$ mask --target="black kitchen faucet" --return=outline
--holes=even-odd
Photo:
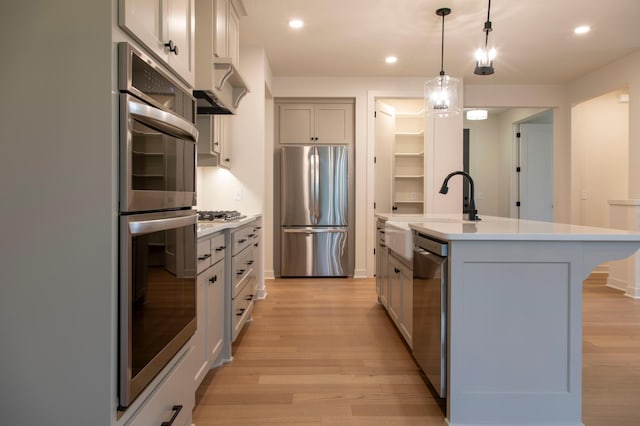
[[[470,198],[468,210],[463,208],[463,213],[468,213],[468,220],[473,221],[477,221],[481,220],[477,215],[477,210],[475,205],[474,190],[474,183],[472,178],[467,172],[461,171],[454,171],[447,176],[444,181],[439,191],[442,194],[448,194],[448,182],[450,178],[456,175],[460,175],[464,176],[467,180],[469,184],[470,190]]]

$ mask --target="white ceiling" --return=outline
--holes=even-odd
[[[494,63],[496,71],[493,76],[474,76],[473,51],[484,43],[483,25],[487,14],[487,0],[243,0],[248,16],[241,18],[241,45],[264,47],[275,76],[404,76],[427,77],[436,76],[440,70],[441,18],[434,13],[439,7],[450,7],[453,13],[445,18],[445,46],[444,69],[448,75],[464,78],[468,84],[544,84],[565,83],[626,55],[640,48],[640,0],[492,0],[491,19],[494,29],[489,38],[498,49],[498,57]],[[591,25],[593,31],[583,36],[574,35],[573,28],[583,24]],[[299,18],[305,21],[305,27],[296,31],[286,25],[291,18]],[[394,55],[400,59],[392,66],[385,64],[384,57]]]

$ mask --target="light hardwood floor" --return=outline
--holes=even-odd
[[[384,309],[376,303],[375,284],[373,279],[305,280],[288,279],[267,281],[268,299],[256,303],[253,322],[245,329],[234,346],[234,361],[210,372],[198,391],[193,421],[196,426],[230,425],[377,426],[445,425],[444,414],[425,385],[418,369]],[[594,279],[585,282],[584,303],[583,420],[587,426],[636,426],[640,424],[640,302],[623,297],[619,292],[604,287],[601,281]]]

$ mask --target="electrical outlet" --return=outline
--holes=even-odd
[[[234,199],[237,201],[241,201],[242,199],[242,190],[243,189],[239,188],[237,190],[236,188],[234,195]]]

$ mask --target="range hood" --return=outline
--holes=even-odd
[[[249,91],[247,84],[239,71],[232,62],[231,58],[214,58],[213,67],[213,89],[199,89],[192,92],[197,101],[197,114],[235,114],[240,101]]]

